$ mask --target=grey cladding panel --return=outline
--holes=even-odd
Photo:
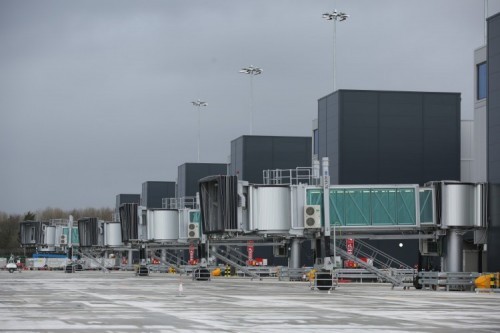
[[[175,182],[149,181],[142,184],[142,188],[143,190],[141,200],[141,204],[148,208],[162,208],[162,198],[173,198],[176,196],[175,189]]]
[[[424,167],[423,182],[442,179],[460,180],[460,96],[457,94],[425,94],[424,99]]]
[[[500,183],[496,183],[494,184],[489,184],[489,196],[488,211],[489,215],[488,236],[488,244],[487,259],[488,271],[500,271],[500,262],[498,259],[500,256],[500,242],[499,244],[500,236]]]
[[[350,184],[373,183],[374,179],[378,179],[378,140],[379,136],[378,123],[378,98],[376,93],[370,92],[359,92],[341,91],[340,102],[340,146],[339,153],[340,157],[339,166],[339,184]]]
[[[488,46],[487,50],[488,76],[488,97],[487,101],[488,123],[488,168],[489,194],[489,218],[487,264],[487,268],[489,272],[500,271],[500,234],[500,130],[500,15],[498,14],[488,19]]]
[[[181,164],[183,165],[178,166],[178,174],[177,178],[178,188],[178,194],[177,192],[178,197],[185,197],[186,195],[186,164]]]
[[[190,163],[186,164],[185,189],[184,196],[195,196],[199,189],[199,180],[208,176],[223,175],[227,174],[227,164],[203,163]]]
[[[233,139],[230,144],[230,162],[228,170],[228,174],[231,175],[235,175],[236,158],[235,153],[235,142]]]
[[[243,148],[244,138],[243,136],[236,139],[231,142],[231,163],[229,173],[229,175],[238,176],[243,175],[244,170],[243,159]]]
[[[422,145],[422,98],[421,94],[409,93],[394,93],[389,92],[380,94],[380,124],[379,142],[380,146],[379,157],[379,183],[387,182],[392,183],[409,182],[418,182],[421,176],[423,143]]]
[[[332,117],[332,108],[321,99],[318,112],[320,136],[325,132],[328,139],[325,147],[321,147],[325,143],[320,139],[320,149],[321,154],[327,153],[331,160],[338,156],[340,162],[331,164],[339,173],[338,184],[384,183],[422,183],[435,179],[459,179],[460,173],[460,94],[449,93],[393,92],[342,90],[339,93],[339,128],[335,127],[328,117]],[[330,148],[336,145],[340,148],[337,154]],[[325,130],[323,123],[326,113],[327,125]],[[333,140],[338,135],[338,141]],[[332,169],[331,174],[336,172]]]
[[[311,138],[277,137],[272,139],[273,150],[272,165],[272,169],[293,169],[297,167],[311,167],[311,158],[312,154],[311,147],[312,142]]]
[[[273,154],[272,139],[269,137],[259,137],[244,137],[243,154],[243,163],[245,167],[245,171],[240,179],[254,183],[259,184],[263,183],[263,170],[269,169],[273,168],[272,164]]]

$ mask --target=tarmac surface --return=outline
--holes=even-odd
[[[311,291],[308,282],[280,282],[275,279],[253,280],[242,278],[214,278],[210,281],[192,281],[189,277],[163,273],[153,273],[145,277],[136,276],[133,272],[114,271],[110,273],[95,271],[68,273],[61,271],[27,271],[11,273],[0,271],[0,332],[15,332],[339,332],[493,332],[500,332],[500,293],[457,292],[391,289],[388,284],[342,284],[330,293],[323,291]],[[182,293],[179,287],[182,281]]]

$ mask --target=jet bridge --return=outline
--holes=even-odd
[[[469,230],[485,229],[486,225],[486,185],[481,183],[465,183],[449,181],[432,182],[422,187],[416,184],[360,185],[329,185],[327,176],[322,177],[323,183],[318,185],[317,179],[302,183],[295,181],[287,185],[280,181],[272,180],[267,172],[269,184],[260,185],[237,181],[236,176],[223,176],[209,177],[200,181],[200,198],[203,229],[209,240],[234,239],[242,235],[257,235],[263,239],[280,238],[292,243],[295,238],[321,240],[320,252],[325,258],[330,256],[330,237],[345,236],[352,238],[370,238],[374,236],[380,239],[397,237],[419,239],[423,250],[425,244],[439,241],[444,244],[444,268],[449,271],[462,271],[462,234]],[[297,253],[291,253],[289,258],[297,258]],[[298,248],[291,246],[291,252]],[[290,260],[297,265],[296,260]],[[334,245],[333,252],[336,257]]]

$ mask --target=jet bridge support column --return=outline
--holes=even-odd
[[[450,272],[463,272],[463,235],[461,231],[454,228],[448,230],[446,237],[446,246],[445,267],[445,271]]]
[[[290,249],[290,255],[289,268],[300,268],[300,251],[301,253],[300,239],[296,238],[292,238],[291,240]]]
[[[166,262],[167,260],[166,261],[167,255],[167,250],[165,249],[161,249],[161,260],[162,262]]]

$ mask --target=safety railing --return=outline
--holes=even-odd
[[[435,290],[444,289],[447,291],[453,290],[456,291],[474,290],[475,286],[474,281],[481,274],[473,272],[446,272],[422,271],[418,273],[418,281],[424,290],[425,289]]]
[[[268,185],[296,185],[300,184],[319,185],[320,181],[319,174],[316,178],[313,174],[311,167],[298,167],[294,169],[283,169],[263,170],[263,184]]]
[[[309,278],[307,274],[311,271],[312,267],[308,267],[292,268],[282,266],[284,267],[278,267],[277,273],[278,279],[281,281],[305,281]]]
[[[196,197],[194,196],[192,197],[168,198],[162,198],[162,208],[169,209],[184,209],[182,208],[196,209],[197,207]]]

